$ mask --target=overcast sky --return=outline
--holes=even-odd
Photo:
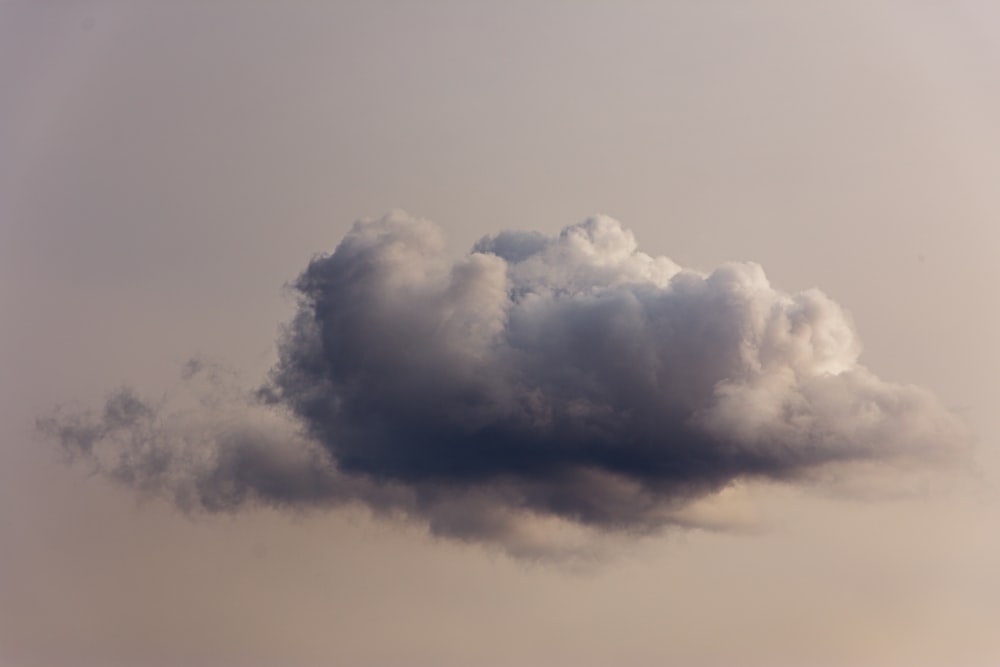
[[[0,666],[602,665],[983,667],[1000,663],[1000,548],[999,351],[1000,13],[990,3],[608,2],[10,2],[0,10]],[[179,467],[167,477],[95,468],[83,430],[61,444],[37,420],[102,410],[109,398],[138,397],[126,415],[151,415],[184,399],[192,372],[225,379],[189,408],[213,433],[264,432],[224,402],[264,384],[298,429],[286,441],[333,457],[349,480],[324,479],[306,496],[248,483],[246,504],[203,492],[193,510],[184,485],[204,480]],[[594,334],[615,370],[573,347],[579,336],[622,321],[622,299],[668,317],[683,307],[746,335],[757,307],[809,314],[810,327],[847,343],[824,357],[774,352],[780,371],[826,378],[801,390],[819,427],[759,443],[747,428],[778,428],[755,411],[774,387],[703,370],[723,357],[714,347],[679,348],[658,329]],[[535,440],[563,487],[538,473],[538,452],[443,469],[412,464],[405,436],[372,436],[370,416],[398,431],[458,445],[442,423],[477,421],[447,402],[486,376],[484,406],[542,396],[557,425]],[[600,422],[598,393],[583,395],[577,369],[618,399],[644,364],[609,353],[637,340],[690,362],[710,398],[688,405],[664,389],[665,421]],[[323,403],[351,405],[335,418],[311,408],[310,336],[338,340],[362,340],[323,365],[345,381]],[[867,394],[900,408],[868,431],[840,418],[828,396],[857,396],[862,369]],[[590,457],[560,459],[581,425],[636,438],[638,458],[610,459],[597,438]],[[683,474],[642,447],[684,431],[716,467]],[[550,553],[523,535],[582,530],[587,547]],[[709,311],[712,289],[757,285],[744,310]],[[464,313],[458,338],[419,337],[435,311]],[[287,322],[315,311],[361,314],[290,336]],[[517,358],[474,350],[469,332],[492,326]],[[830,475],[820,434],[859,448]],[[431,372],[388,355],[408,342],[437,362]],[[681,268],[708,285],[688,302],[669,282]],[[351,486],[367,474],[399,486],[403,501]],[[541,309],[488,290],[498,284],[551,298]],[[624,497],[600,480],[566,479],[578,466],[623,482]],[[609,311],[559,300],[563,294],[600,295]],[[517,420],[500,424],[501,439],[538,433]],[[392,300],[391,285],[423,286],[410,301]],[[943,447],[972,457],[898,456]],[[626,403],[621,414],[650,416],[654,403]],[[760,455],[748,468],[712,452]],[[181,431],[157,432],[157,448],[183,439]],[[636,510],[628,483],[655,499]],[[721,378],[735,404],[721,404],[712,383]],[[433,461],[456,459],[447,443]],[[505,316],[491,320],[492,293]]]

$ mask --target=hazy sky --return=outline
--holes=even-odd
[[[1000,211],[1000,13],[989,3],[610,2],[392,3],[135,2],[0,2],[0,666],[606,665],[983,667],[1000,663],[1000,533],[1000,418],[999,285]],[[332,253],[359,218],[377,219],[396,208],[437,225],[445,248],[405,224],[377,238],[415,238],[418,260],[480,274],[521,261],[495,242],[487,259],[467,259],[473,243],[506,230],[535,230],[548,237],[601,213],[623,223],[643,253],[705,275],[729,261],[756,261],[780,295],[823,293],[844,312],[813,301],[816,331],[852,321],[861,342],[859,363],[878,378],[878,396],[895,401],[917,384],[937,398],[906,413],[876,445],[897,452],[934,439],[906,415],[953,414],[965,426],[932,434],[973,444],[970,465],[901,482],[893,458],[877,471],[846,467],[835,483],[766,450],[767,474],[722,492],[727,475],[698,476],[696,517],[724,517],[723,525],[658,512],[679,502],[679,487],[612,464],[600,470],[659,488],[657,504],[591,520],[586,557],[537,560],[475,510],[449,524],[453,497],[397,506],[408,519],[372,519],[373,494],[359,491],[333,510],[318,502],[186,516],[165,500],[113,482],[85,460],[67,466],[63,449],[36,429],[37,418],[98,409],[124,385],[150,405],[188,400],[183,374],[194,357],[238,388],[259,387],[280,355],[307,349],[308,339],[278,335],[301,307],[292,284],[321,253]],[[527,261],[512,280],[523,290],[581,289],[646,281],[639,303],[674,274],[636,268],[634,255],[607,270],[610,245],[586,260],[552,245],[541,269]],[[555,300],[519,348],[537,356],[516,369],[561,401],[579,385],[559,373],[595,360],[539,344],[598,326],[601,312],[560,310]],[[371,307],[419,339],[421,317],[451,305],[468,315],[461,334],[494,321],[450,290],[412,306],[340,296],[338,278],[322,288],[333,309]],[[404,448],[387,446],[384,460],[364,448],[334,453],[360,470],[387,475],[421,498],[429,472],[399,465]],[[275,379],[287,405],[317,433],[365,432],[367,421],[332,421],[303,409],[297,374]],[[587,518],[580,506],[528,494],[515,464],[513,493],[544,519]],[[814,390],[823,433],[870,443],[873,434],[821,410],[829,390]],[[312,265],[324,277],[383,252],[362,234],[355,253]],[[372,324],[348,358],[368,359],[400,342]],[[352,403],[392,422],[398,404],[362,384]],[[219,387],[188,411],[232,427]],[[371,285],[408,284],[405,262],[372,278]],[[845,347],[829,358],[853,373],[855,349]],[[734,422],[717,415],[710,428],[747,427],[753,410]],[[724,310],[720,319],[745,332],[744,311]],[[459,374],[433,375],[432,391],[446,390]],[[660,528],[640,539],[606,527]],[[425,377],[393,360],[393,378]],[[603,217],[576,230],[617,229]],[[637,340],[618,328],[601,341]],[[508,368],[505,357],[474,370]],[[777,355],[791,369],[801,358]]]

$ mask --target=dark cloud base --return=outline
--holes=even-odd
[[[595,217],[552,236],[511,231],[483,239],[459,261],[450,260],[437,226],[396,212],[379,220],[358,222],[332,254],[315,258],[293,285],[299,294],[298,310],[278,342],[279,359],[264,385],[251,396],[209,382],[200,409],[172,414],[124,389],[112,395],[101,414],[54,414],[39,421],[41,430],[108,476],[144,491],[167,495],[186,510],[233,511],[253,502],[294,508],[360,503],[379,513],[423,520],[439,535],[501,543],[516,552],[531,521],[549,519],[598,531],[650,532],[677,522],[683,507],[743,480],[808,482],[824,469],[884,462],[942,465],[963,458],[969,440],[961,424],[925,390],[882,381],[857,362],[860,345],[845,311],[818,290],[787,294],[771,287],[759,265],[731,263],[705,275],[638,251],[632,234],[611,218]],[[184,368],[188,382],[206,374],[201,363]]]

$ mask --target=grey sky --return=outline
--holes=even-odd
[[[35,665],[605,664],[766,665],[991,665],[1000,659],[996,518],[1000,314],[996,300],[1000,161],[1000,17],[989,3],[557,3],[14,3],[0,4],[0,313],[0,665]],[[728,502],[753,518],[754,533],[676,532],[636,542],[608,540],[609,561],[564,568],[514,562],[487,548],[436,540],[418,526],[371,521],[362,510],[287,517],[264,510],[239,517],[189,519],[61,462],[57,450],[34,434],[34,419],[56,405],[97,406],[123,382],[154,398],[175,389],[183,364],[195,354],[220,361],[254,385],[274,362],[277,327],[295,311],[286,285],[316,253],[332,251],[353,221],[400,207],[442,225],[456,258],[481,237],[507,228],[555,232],[596,213],[607,213],[634,229],[644,251],[707,271],[727,260],[756,260],[782,291],[818,287],[851,312],[864,346],[860,360],[884,379],[927,386],[968,424],[977,444],[975,474],[907,500],[845,501],[785,488],[739,488]]]

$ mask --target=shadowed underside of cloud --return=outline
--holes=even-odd
[[[511,231],[483,239],[463,258],[453,261],[435,224],[396,212],[379,220],[358,222],[331,255],[314,258],[295,283],[300,306],[278,342],[279,360],[252,399],[210,381],[199,408],[173,414],[125,389],[112,395],[101,414],[55,414],[40,421],[41,429],[118,481],[170,497],[185,509],[233,510],[254,502],[290,508],[360,503],[379,513],[419,519],[440,535],[499,543],[514,553],[539,553],[552,530],[647,533],[671,524],[697,523],[687,511],[693,504],[746,480],[813,482],[829,470],[848,471],[882,463],[938,466],[961,460],[969,446],[965,429],[926,391],[881,380],[858,363],[859,344],[849,318],[838,305],[816,289],[789,295],[773,288],[756,263],[727,263],[707,275],[640,252],[632,234],[615,220],[597,216],[553,236]],[[187,369],[190,377],[206,374],[194,364]]]

